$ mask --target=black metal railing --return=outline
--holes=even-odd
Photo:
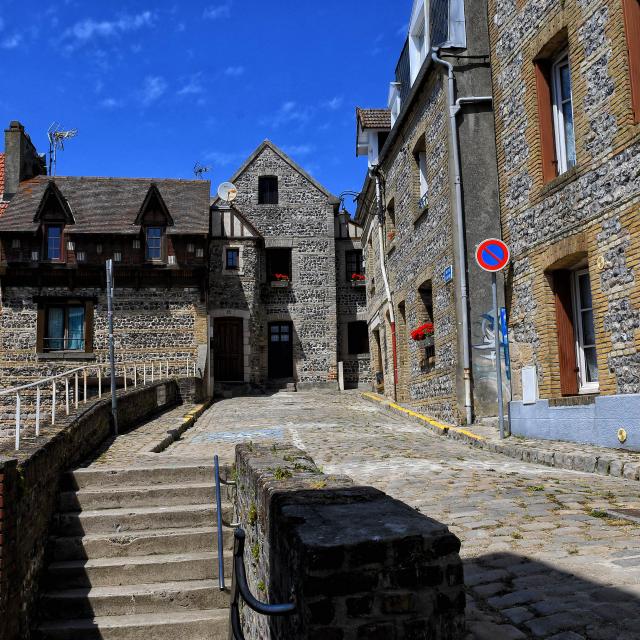
[[[219,458],[217,454],[214,458],[215,484],[216,496],[217,534],[218,562],[218,576],[219,588],[222,592],[225,588],[224,567],[223,536],[222,507],[221,492],[221,483],[219,471]]]
[[[296,603],[292,602],[284,604],[267,604],[256,599],[251,592],[247,580],[244,562],[245,532],[239,527],[234,530],[234,543],[231,600],[230,623],[230,640],[245,640],[241,625],[239,607],[240,596],[250,608],[259,614],[267,616],[284,616],[292,614],[296,609]]]

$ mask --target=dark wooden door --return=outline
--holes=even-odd
[[[567,270],[558,270],[553,273],[559,358],[561,395],[565,396],[576,395],[578,391],[578,370],[576,356],[576,349],[571,282],[572,273]]]
[[[243,323],[242,318],[217,318],[214,323],[214,375],[216,381],[229,382],[240,382],[244,380]]]
[[[269,324],[268,368],[269,378],[273,379],[286,378],[292,378],[293,372],[292,324],[289,322],[275,322]]]

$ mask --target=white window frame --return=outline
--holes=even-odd
[[[557,56],[551,67],[551,76],[553,111],[554,133],[558,175],[562,174],[569,170],[573,165],[569,166],[567,156],[567,141],[565,135],[565,124],[563,108],[564,103],[570,100],[573,117],[573,106],[572,85],[571,88],[571,93],[568,99],[562,100],[561,70],[564,66],[568,67],[570,79],[571,77],[571,70],[569,57],[567,49]],[[574,146],[575,144],[575,125],[574,127]],[[572,116],[572,122],[575,123],[575,121]]]
[[[584,346],[596,348],[597,355],[597,344],[589,345],[584,345],[584,328],[582,322],[582,313],[586,311],[593,311],[593,307],[581,307],[579,280],[582,275],[588,275],[590,280],[590,276],[588,268],[581,268],[574,271],[572,275],[572,291],[574,322],[576,357],[578,368],[578,388],[580,394],[586,394],[597,393],[599,390],[599,382],[586,382],[586,360],[584,350]]]
[[[420,198],[427,196],[429,191],[428,187],[427,170],[427,164],[426,151],[420,151],[418,154],[418,159],[420,182]]]
[[[409,34],[410,79],[412,86],[415,81],[427,56],[430,46],[428,12],[427,0],[419,0],[415,6],[410,25]]]

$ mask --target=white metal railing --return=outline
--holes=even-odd
[[[97,374],[98,398],[103,397],[102,384],[103,377],[111,377],[110,363],[92,363],[92,364],[76,368],[26,384],[7,389],[0,389],[0,397],[15,395],[15,449],[19,451],[23,419],[21,414],[23,409],[23,397],[26,391],[35,389],[36,398],[35,417],[35,434],[37,438],[40,434],[40,429],[43,418],[43,390],[50,390],[51,409],[50,420],[51,425],[55,425],[57,404],[62,404],[67,417],[70,413],[72,403],[77,410],[80,400],[80,384],[82,384],[82,402],[86,403],[88,399],[88,380],[92,372]],[[185,361],[175,361],[163,360],[139,363],[141,362],[116,363],[115,368],[116,379],[121,373],[123,380],[123,387],[126,391],[130,385],[129,376],[131,375],[133,387],[136,388],[140,382],[144,385],[170,377],[170,369],[173,376],[190,375],[197,376],[197,363],[189,358]],[[64,390],[62,400],[59,401],[58,386],[63,385]],[[73,384],[73,393],[70,389]]]

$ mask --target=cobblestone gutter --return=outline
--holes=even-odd
[[[392,402],[374,393],[363,393],[362,398],[377,403],[390,411],[403,413],[435,432],[461,442],[493,452],[502,454],[525,462],[542,464],[553,467],[605,475],[640,481],[640,454],[599,447],[556,441],[545,441],[522,438],[513,436],[502,441],[498,437],[497,431],[489,427],[474,425],[467,429],[448,425]]]

